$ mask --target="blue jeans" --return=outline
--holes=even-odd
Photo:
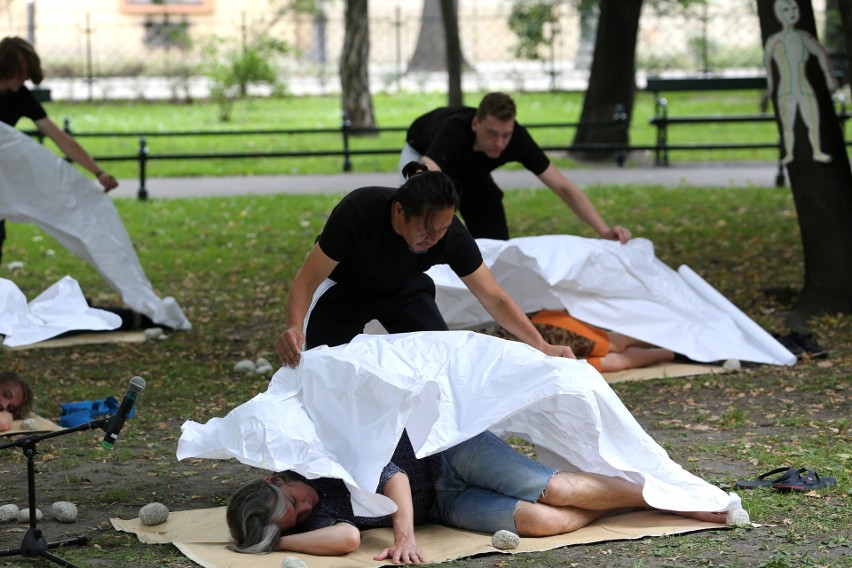
[[[514,516],[519,501],[536,502],[543,493],[550,479],[558,471],[541,464],[517,452],[506,443],[490,432],[485,432],[440,454],[441,472],[435,483],[437,508],[441,524],[474,531],[492,533],[502,529],[517,533]]]

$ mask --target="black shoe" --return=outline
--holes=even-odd
[[[797,342],[794,336],[797,335],[793,333],[782,336],[773,332],[772,337],[774,338],[793,354],[797,357],[801,357],[805,351],[804,347]]]
[[[791,335],[796,343],[801,347],[803,351],[809,354],[811,358],[816,358],[828,356],[828,350],[817,344],[813,333],[801,333],[793,332]]]

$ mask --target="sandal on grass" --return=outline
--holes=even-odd
[[[814,490],[826,487],[836,486],[836,478],[832,477],[822,477],[816,471],[806,468],[801,468],[788,478],[784,480],[772,484],[772,488],[782,491],[807,491]]]
[[[774,487],[776,484],[785,482],[789,480],[793,477],[798,477],[798,471],[791,467],[781,467],[765,473],[759,476],[754,480],[741,480],[736,482],[736,487],[743,489],[750,489],[762,487]]]

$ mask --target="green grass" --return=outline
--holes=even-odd
[[[220,123],[216,106],[208,103],[176,104],[161,102],[53,102],[45,105],[49,114],[58,125],[67,117],[74,132],[155,132],[213,130],[327,129],[341,127],[340,99],[326,96],[253,99],[238,102],[230,122]],[[194,136],[172,138],[151,136],[146,139],[151,156],[179,153],[247,152],[343,150],[340,134],[313,134],[306,135]],[[301,157],[297,158],[161,160],[152,159],[148,165],[148,176],[240,175],[330,173],[342,171],[343,158],[339,157]],[[671,116],[719,114],[754,114],[759,112],[759,94],[755,92],[723,92],[719,93],[674,93],[668,96]],[[522,93],[515,95],[521,122],[527,124],[570,123],[579,121],[583,98],[580,92]],[[670,142],[771,142],[778,139],[777,128],[774,123],[673,126],[669,135]],[[438,93],[403,93],[374,96],[374,109],[379,127],[406,127],[413,119],[432,108],[446,104],[445,95]],[[387,171],[396,168],[398,150],[404,141],[404,132],[391,132],[374,136],[352,137],[351,150],[387,149],[393,152],[388,155],[365,155],[352,158],[355,171]],[[672,151],[671,162],[719,160],[775,160],[777,156],[775,150]],[[641,91],[637,95],[630,132],[631,143],[639,145],[655,144],[656,130],[647,122],[654,112],[653,95]],[[139,147],[139,137],[92,138],[80,137],[81,142],[95,156],[137,155]],[[532,133],[542,146],[570,144],[574,134],[573,129],[535,128]],[[118,177],[138,177],[138,166],[133,162],[105,162]],[[575,167],[571,159],[555,158],[560,167]],[[467,94],[466,103],[476,105],[480,94]],[[30,128],[24,121],[20,127]]]

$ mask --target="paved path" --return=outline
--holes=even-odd
[[[227,177],[150,178],[147,182],[149,198],[166,198],[288,193],[345,193],[355,188],[369,185],[396,186],[399,182],[395,173],[368,173],[350,172],[330,175],[278,175]],[[742,187],[757,186],[774,187],[777,168],[772,162],[738,164],[716,163],[689,164],[666,167],[645,166],[619,168],[607,165],[596,168],[583,168],[563,170],[566,176],[582,187],[594,185],[623,185],[628,184],[707,187]],[[494,175],[499,186],[505,189],[544,187],[537,178],[525,170],[497,170]],[[135,197],[139,187],[138,179],[122,179],[118,190],[111,193],[114,197]]]

